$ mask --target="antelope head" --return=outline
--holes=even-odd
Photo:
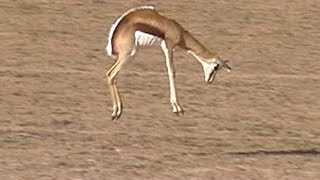
[[[228,64],[229,61],[228,60],[224,60],[219,57],[217,57],[210,59],[204,59],[198,56],[191,51],[188,51],[188,53],[190,53],[200,62],[202,66],[204,71],[205,81],[209,84],[211,84],[215,78],[215,77],[217,73],[220,69],[223,69],[229,72],[231,72],[231,68]]]

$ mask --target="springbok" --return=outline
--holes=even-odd
[[[204,71],[205,80],[208,84],[212,83],[219,69],[224,69],[230,72],[232,70],[227,63],[227,60],[222,60],[217,54],[210,51],[196,39],[176,21],[168,18],[158,13],[153,6],[143,6],[131,9],[123,14],[113,23],[109,32],[108,43],[106,49],[108,55],[118,60],[115,63],[106,74],[109,88],[113,105],[112,120],[117,119],[121,116],[123,107],[119,93],[116,84],[116,77],[123,66],[130,58],[134,56],[139,46],[143,46],[160,45],[164,54],[169,78],[170,92],[170,100],[174,113],[178,114],[183,114],[183,110],[179,103],[177,96],[175,84],[175,73],[173,61],[173,51],[177,46],[185,50],[196,58],[201,64]]]

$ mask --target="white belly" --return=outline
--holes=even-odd
[[[148,46],[159,45],[160,47],[160,44],[163,39],[158,37],[151,34],[146,33],[141,31],[136,31],[135,34],[135,46],[132,52],[131,53],[132,57],[136,52],[138,47],[141,46]]]
[[[141,31],[136,31],[135,34],[136,45],[141,46],[145,46],[160,45],[160,43],[162,40],[162,38],[160,38],[151,34],[146,33]]]

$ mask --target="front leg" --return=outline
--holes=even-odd
[[[168,48],[168,47],[165,41],[162,41],[161,43],[161,47],[163,51],[165,56],[169,79],[170,93],[170,100],[173,110],[173,112],[177,114],[177,115],[185,113],[184,112],[182,108],[179,104],[179,102],[177,98],[177,96],[175,84],[175,73],[173,61],[173,48]]]

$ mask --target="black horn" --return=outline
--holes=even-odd
[[[228,71],[229,73],[231,70],[231,68],[228,64],[229,60],[223,60],[219,58],[218,61],[218,65],[219,63],[220,67]]]

